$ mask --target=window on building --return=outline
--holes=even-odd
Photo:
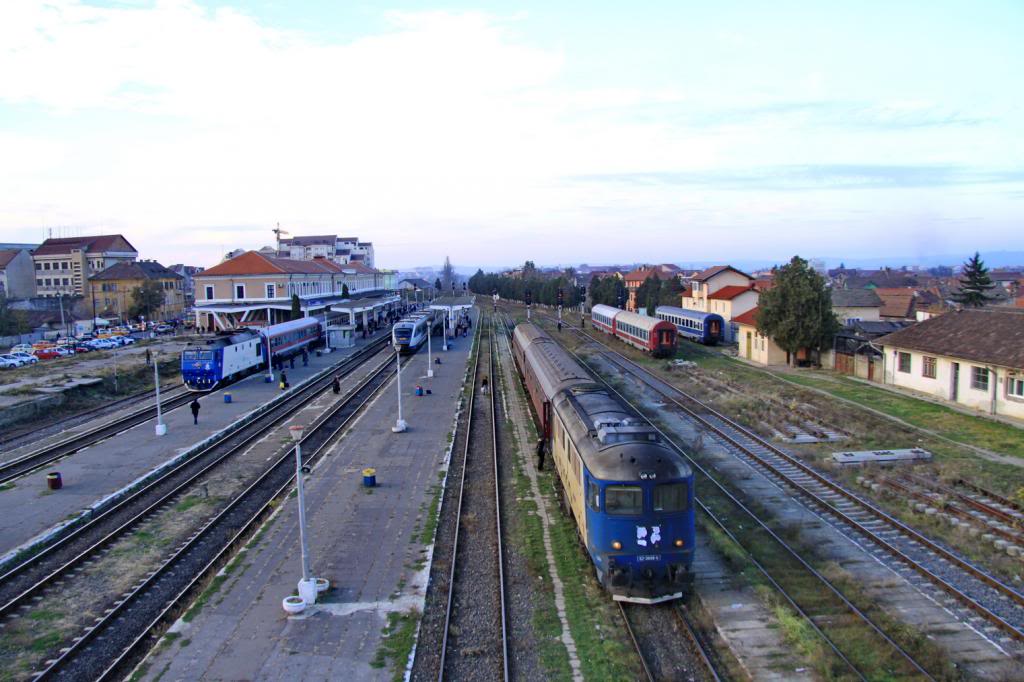
[[[68,286],[70,285],[70,281],[69,278],[63,278],[63,284],[64,286]]]
[[[35,264],[35,268],[37,271],[41,271],[43,268],[43,264],[40,262],[36,262]]]
[[[266,286],[266,299],[272,299],[276,298],[276,284],[272,283],[268,283],[264,286]]]
[[[1024,378],[1015,378],[1011,377],[1007,379],[1007,395],[1013,397],[1024,398]]]
[[[923,356],[922,369],[922,376],[926,378],[936,378],[937,374],[937,361],[935,357],[929,356]]]
[[[214,286],[206,286],[205,288],[206,300],[214,300]]]
[[[906,352],[898,352],[898,371],[905,373],[911,373],[911,354]]]
[[[43,286],[43,281],[45,281],[41,278],[37,278],[36,281],[37,286]]]
[[[987,391],[989,388],[989,369],[982,367],[972,366],[971,379],[971,387],[976,390]]]
[[[51,269],[50,266],[52,265],[48,262],[47,262],[45,263],[44,264],[44,270],[48,270],[47,271]]]
[[[235,284],[235,299],[245,299],[245,284]]]

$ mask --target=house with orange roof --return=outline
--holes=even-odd
[[[732,319],[737,328],[738,357],[764,366],[783,365],[788,365],[788,353],[777,345],[771,338],[758,331],[756,319],[758,309],[756,306]]]
[[[636,292],[648,278],[653,276],[663,281],[668,281],[678,277],[680,272],[679,267],[669,264],[661,264],[653,266],[644,265],[629,272],[623,278],[628,294],[628,299],[626,303],[626,309],[632,312],[637,312]]]
[[[753,277],[729,265],[719,265],[704,270],[692,276],[690,286],[682,292],[680,307],[687,309],[720,314],[726,322],[724,340],[730,343],[738,342],[739,326],[734,319],[756,307],[760,292],[755,287],[755,281]]]
[[[382,306],[374,306],[375,313],[390,311],[391,304],[399,299],[385,290],[386,276],[358,261],[341,264],[324,257],[317,257],[307,260],[274,257],[258,251],[249,251],[202,271],[194,276],[196,325],[209,329],[229,329],[239,326],[256,326],[274,324],[292,319],[292,298],[297,295],[303,316],[326,313],[333,320],[332,311],[343,316],[349,313],[351,306],[336,309],[331,307],[357,297],[381,298]]]

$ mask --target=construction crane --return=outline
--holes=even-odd
[[[281,236],[290,234],[281,228],[279,222],[278,222],[275,229],[272,230],[276,237],[276,241],[277,255],[280,255]]]

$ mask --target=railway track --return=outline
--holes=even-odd
[[[156,405],[148,405],[85,431],[46,446],[38,450],[0,464],[0,484],[13,480],[38,469],[66,456],[152,419],[156,417]],[[183,389],[181,393],[177,392],[161,401],[161,408],[164,413],[191,402],[192,395]],[[123,400],[124,405],[134,404],[147,397],[153,395],[153,390]],[[109,405],[95,410],[96,414],[109,409]],[[87,415],[77,415],[75,420]]]
[[[36,680],[108,680],[123,677],[215,574],[248,539],[286,496],[294,481],[294,450],[290,447],[266,466],[265,470],[211,518],[207,520],[128,592],[113,601],[96,621],[70,642],[34,676]],[[393,375],[394,359],[386,352],[372,371],[348,395],[315,420],[307,429],[302,441],[305,465],[313,464],[360,411],[387,383]],[[74,564],[102,560],[104,541],[73,557]],[[49,575],[39,590],[49,589],[59,582]],[[195,483],[195,477],[176,486],[180,494]],[[138,521],[130,518],[122,527],[127,533]],[[284,422],[290,412],[262,430]],[[246,447],[246,441],[231,448],[235,453]],[[175,495],[161,497],[166,504],[174,501]]]
[[[35,554],[20,560],[0,577],[0,623],[11,617],[20,615],[39,600],[52,586],[58,585],[89,562],[90,558],[100,555],[114,543],[131,533],[142,524],[175,503],[188,488],[216,470],[219,466],[263,437],[267,430],[286,421],[298,409],[329,388],[332,377],[339,373],[348,376],[364,363],[376,356],[387,343],[383,340],[363,349],[267,410],[250,424],[218,441],[211,444],[191,458],[180,463],[86,521]],[[382,356],[390,360],[390,353]]]
[[[901,678],[935,679],[925,666],[895,640],[868,614],[854,604],[828,579],[802,558],[801,553],[775,532],[746,504],[731,492],[697,462],[662,429],[658,429],[662,436],[689,460],[698,478],[697,504],[711,522],[746,553],[746,558],[774,589],[781,598],[814,632],[835,660],[830,667],[830,674],[864,680],[871,678],[870,666]],[[613,392],[639,412],[643,411],[601,378],[592,363],[566,348],[573,355]],[[583,338],[599,347],[607,355],[618,354],[585,334]],[[639,366],[625,367],[628,371],[642,379],[647,373]]]
[[[509,680],[508,632],[502,539],[501,500],[498,473],[498,429],[495,407],[495,381],[486,391],[481,388],[481,379],[486,376],[490,383],[494,375],[494,348],[493,333],[482,329],[474,360],[473,383],[468,399],[470,407],[466,426],[467,434],[463,451],[444,627],[442,633],[438,680],[470,679]],[[485,356],[485,364],[481,364],[481,355]]]
[[[627,633],[636,651],[646,678],[650,682],[659,682],[671,680],[685,680],[718,682],[720,678],[704,644],[678,607],[672,604],[644,605],[616,602]],[[688,641],[688,647],[679,647],[680,640]]]
[[[713,409],[654,376],[621,354],[605,347],[604,353],[620,366],[634,373],[671,403],[732,446],[755,466],[797,493],[847,532],[865,539],[872,545],[915,571],[921,578],[948,594],[1014,639],[1024,642],[1024,595],[972,563],[926,537],[868,501],[857,495]]]
[[[155,393],[152,389],[134,393],[127,396],[93,408],[69,415],[59,421],[43,427],[36,425],[5,430],[4,434],[0,435],[0,448],[14,449],[20,447],[32,437],[37,438],[41,428],[54,433],[73,427],[89,420],[109,414],[124,406],[132,405],[145,400],[154,398]],[[162,395],[168,399],[187,389],[182,385],[161,389]]]

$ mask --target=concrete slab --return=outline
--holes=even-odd
[[[435,378],[426,379],[426,354],[415,354],[402,371],[403,415],[409,425],[408,433],[391,433],[396,415],[394,383],[384,390],[340,442],[319,463],[307,480],[307,512],[313,573],[330,580],[333,590],[301,616],[287,618],[281,607],[282,598],[294,592],[301,572],[295,499],[290,498],[268,524],[261,537],[240,557],[237,568],[191,622],[176,625],[179,636],[149,657],[144,680],[284,680],[391,679],[391,672],[371,666],[388,614],[422,608],[428,569],[419,567],[429,552],[415,537],[446,459],[470,346],[470,338],[457,340],[435,368]],[[376,468],[379,487],[370,492],[361,487],[361,470],[368,465]],[[432,390],[432,395],[416,398],[411,395],[416,383]]]
[[[162,438],[154,434],[155,421],[151,420],[109,439],[102,441],[69,456],[47,468],[16,480],[12,488],[0,490],[0,556],[78,514],[90,505],[122,488],[216,432],[233,423],[281,392],[275,383],[264,383],[264,374],[257,374],[200,398],[199,424],[195,426],[187,405],[164,414],[164,419],[169,431]],[[367,342],[360,339],[356,346],[319,357],[310,356],[308,368],[302,366],[301,358],[297,359],[295,369],[285,369],[292,387],[304,379],[342,360]],[[48,491],[45,478],[48,471],[60,471],[65,486],[59,491]],[[232,402],[226,405],[223,395],[226,390],[232,394]],[[15,455],[31,450],[30,446],[18,451]]]

